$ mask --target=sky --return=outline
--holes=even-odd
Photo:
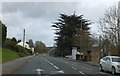
[[[90,31],[91,33],[96,35],[98,31],[98,30],[97,26],[99,25],[98,22],[100,18],[104,16],[105,11],[111,6],[117,5],[117,4],[119,0],[75,0],[38,0],[19,0],[3,0],[1,4],[0,2],[1,7],[0,8],[1,12],[0,13],[0,19],[7,27],[7,37],[10,38],[15,37],[22,40],[23,36],[23,29],[27,30],[26,31],[26,41],[30,39],[31,39],[35,42],[36,41],[41,41],[45,43],[47,47],[48,46],[53,46],[54,42],[54,36],[55,36],[54,32],[55,32],[51,26],[54,23],[52,22],[56,22],[60,15],[59,14],[61,13],[69,15],[73,14],[75,10],[76,15],[83,15],[84,18],[90,20],[93,24],[89,26],[91,29]]]

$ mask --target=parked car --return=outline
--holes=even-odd
[[[109,71],[113,74],[120,73],[120,57],[118,56],[105,56],[104,58],[100,59],[100,70],[103,71]]]

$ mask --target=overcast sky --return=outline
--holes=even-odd
[[[7,27],[7,37],[12,38],[12,37],[16,37],[17,39],[21,39],[22,41],[23,35],[23,30],[25,27],[26,31],[26,40],[31,39],[35,42],[36,41],[43,41],[46,45],[47,46],[52,46],[54,42],[54,32],[52,29],[54,28],[51,28],[52,22],[55,22],[59,17],[59,13],[62,13],[70,15],[74,13],[74,10],[78,16],[79,15],[83,14],[84,18],[91,20],[94,24],[91,25],[91,33],[95,33],[97,32],[96,27],[98,25],[97,23],[100,17],[102,17],[107,9],[111,6],[116,5],[119,0],[103,0],[105,1],[99,0],[79,0],[79,2],[72,2],[72,0],[65,0],[68,2],[63,2],[65,1],[61,0],[61,2],[50,2],[46,0],[45,1],[47,2],[37,2],[37,0],[34,0],[34,2],[31,0],[31,2],[26,1],[28,0],[23,0],[27,2],[11,2],[16,0],[9,0],[9,3],[8,0],[3,0],[7,2],[2,2],[2,8],[0,6],[0,10],[2,9],[2,11],[0,14],[0,19]],[[42,1],[44,0],[40,0]]]

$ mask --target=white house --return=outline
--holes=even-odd
[[[24,43],[24,47],[27,49],[31,49],[27,43]],[[23,47],[23,42],[20,42],[16,45],[19,45]]]
[[[24,42],[24,46],[27,50],[28,49],[32,51],[33,54],[34,52],[34,47],[29,47],[29,44],[25,43]],[[19,45],[23,47],[23,42],[20,42],[16,45]]]

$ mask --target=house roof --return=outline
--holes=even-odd
[[[30,49],[29,45],[26,43],[24,43],[24,47],[28,49]],[[16,45],[19,45],[23,47],[23,42],[20,42]]]

